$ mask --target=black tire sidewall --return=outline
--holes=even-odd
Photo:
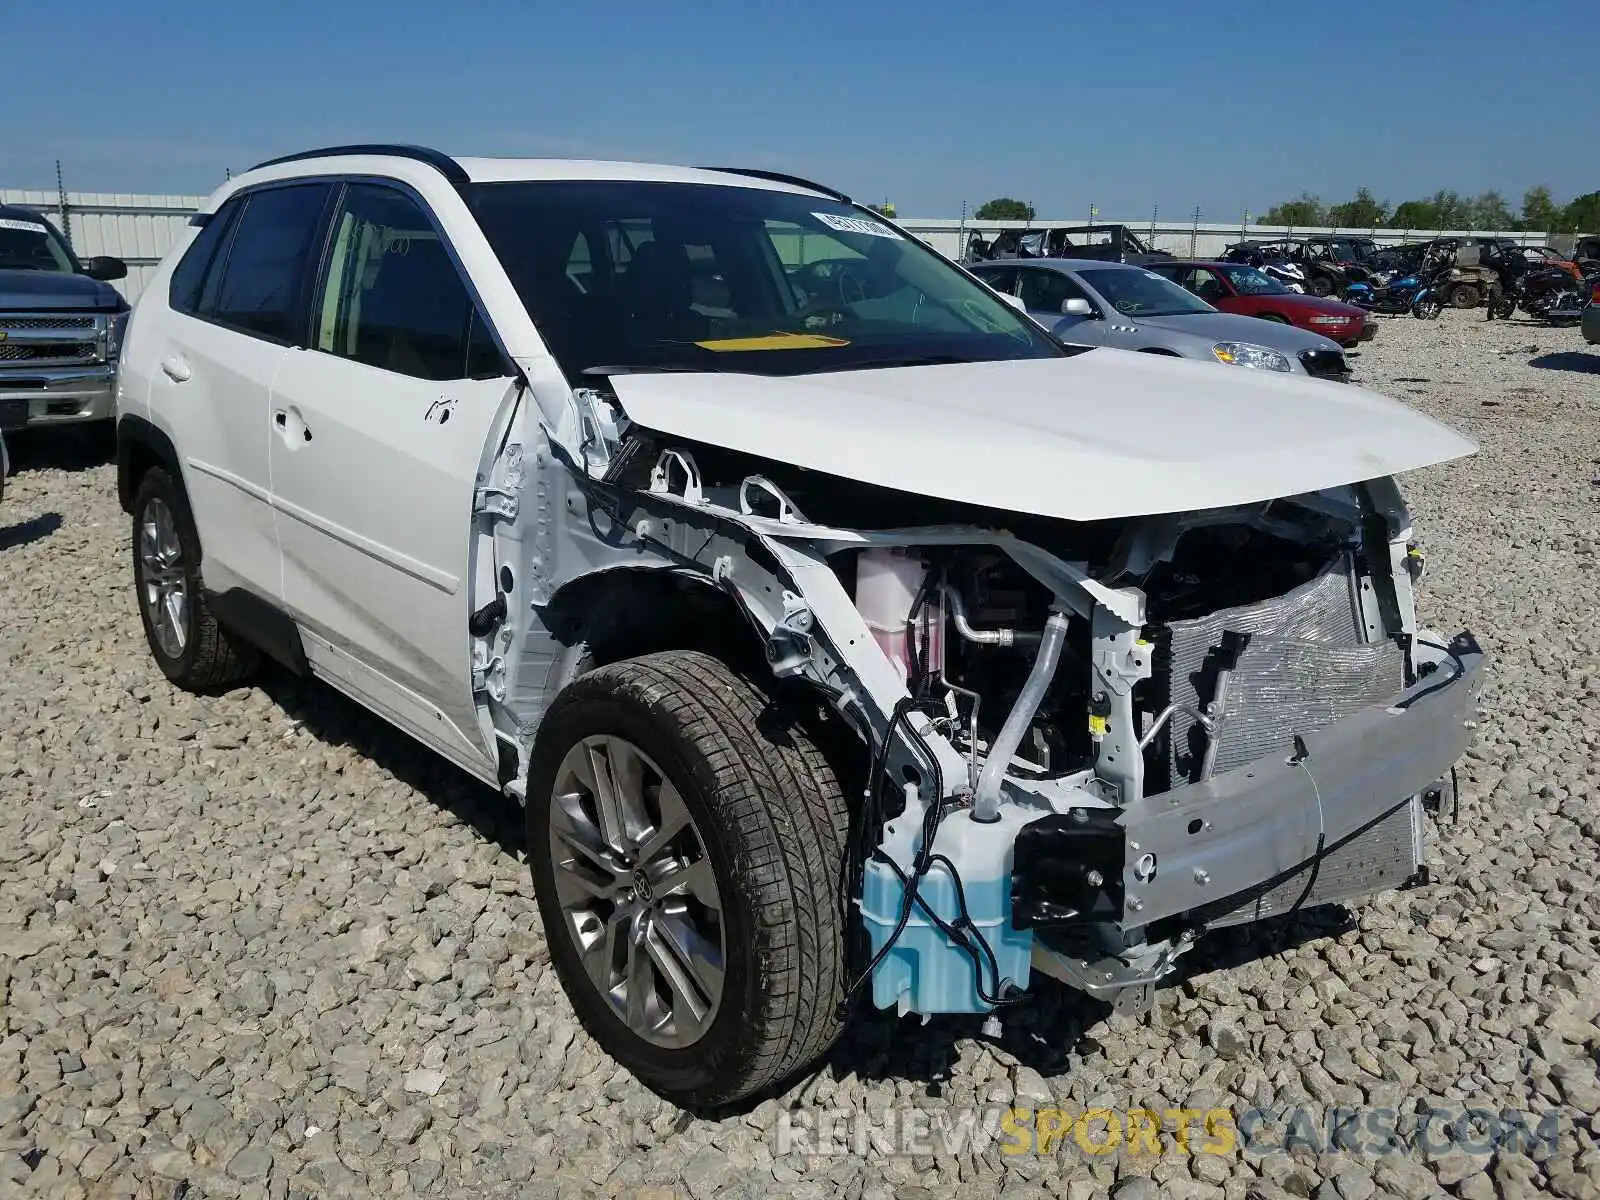
[[[602,692],[590,681],[557,700],[541,724],[533,756],[526,806],[528,856],[551,961],[582,1025],[607,1052],[655,1091],[682,1105],[700,1096],[718,1097],[735,1088],[755,1050],[762,1022],[758,949],[753,920],[755,898],[745,893],[733,865],[738,854],[713,806],[718,784],[709,763],[670,731],[660,717],[626,689],[609,686]],[[692,1046],[680,1049],[656,1046],[637,1036],[618,1018],[590,980],[556,896],[553,864],[548,842],[548,819],[556,769],[573,744],[596,734],[616,736],[631,742],[660,768],[678,790],[690,812],[715,875],[724,909],[724,987],[719,1009],[706,1033]]]
[[[174,682],[182,679],[193,670],[199,650],[200,551],[198,536],[186,501],[166,471],[156,469],[143,476],[135,496],[131,526],[133,567],[136,602],[150,652],[165,676]],[[146,506],[152,498],[162,499],[172,513],[183,557],[183,571],[187,596],[185,642],[182,654],[175,658],[168,656],[162,649],[156,636],[145,601],[143,571],[140,550],[140,532]]]

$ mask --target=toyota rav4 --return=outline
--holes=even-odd
[[[1420,413],[1363,389],[1059,343],[983,284],[881,216],[825,187],[772,173],[583,162],[451,158],[415,147],[316,150],[252,168],[209,198],[139,301],[126,341],[119,408],[120,498],[131,516],[133,585],[154,661],[181,688],[210,689],[244,678],[262,653],[329,683],[525,807],[528,856],[551,958],[579,1019],[605,1049],[663,1096],[702,1109],[765,1093],[824,1055],[857,997],[902,1013],[993,1013],[1048,976],[1133,1013],[1205,931],[1402,885],[1421,873],[1426,804],[1470,740],[1483,657],[1470,633],[1442,636],[1418,625],[1412,595],[1423,564],[1395,475],[1474,452],[1473,444]]]

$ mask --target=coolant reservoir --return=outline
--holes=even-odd
[[[900,548],[876,548],[862,551],[857,562],[855,605],[876,642],[904,681],[909,678],[919,644],[926,643],[928,664],[938,663],[941,648],[936,606],[925,604],[919,617],[916,643],[909,637],[907,623],[927,571],[920,559]]]

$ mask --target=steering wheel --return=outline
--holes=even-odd
[[[794,313],[790,319],[804,324],[814,319],[831,313],[834,319],[826,323],[832,324],[839,319],[849,319],[853,314],[848,305],[844,302],[823,298],[803,306]]]
[[[822,260],[800,267],[791,277],[791,281],[810,295],[823,290],[831,283],[841,303],[848,305],[867,299],[866,283],[849,264],[834,260]]]

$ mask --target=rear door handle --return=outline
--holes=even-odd
[[[184,382],[190,379],[193,371],[183,355],[174,355],[161,360],[160,367],[165,374],[175,382]]]

